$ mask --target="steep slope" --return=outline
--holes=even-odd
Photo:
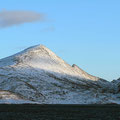
[[[114,91],[114,84],[111,83],[107,81],[94,76],[90,75],[75,65],[71,66],[65,62],[60,58],[54,54],[51,50],[42,45],[38,46],[34,46],[14,55],[0,60],[0,89],[3,90],[7,90],[23,96],[24,98],[32,101],[36,101],[40,103],[70,103],[74,104],[75,103],[79,104],[79,103],[83,104],[88,103],[108,103],[112,101],[110,100],[118,99],[113,95]]]
[[[100,78],[93,76],[87,73],[76,65],[74,63],[72,66],[74,69],[76,71],[85,78],[87,79],[94,80],[95,80],[95,81],[100,79]]]

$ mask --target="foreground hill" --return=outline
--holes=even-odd
[[[119,103],[119,95],[117,85],[111,82],[109,82],[105,80],[98,77],[93,76],[87,73],[81,69],[76,65],[71,66],[64,61],[53,53],[53,52],[41,44],[40,46],[34,46],[14,55],[0,60],[0,90],[4,90],[12,92],[19,95],[23,97],[23,99],[38,102],[41,104],[43,103],[48,104],[92,104],[97,103],[95,104],[114,103]]]

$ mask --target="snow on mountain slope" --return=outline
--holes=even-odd
[[[120,93],[120,78],[116,80],[113,80],[112,82],[116,88],[116,93]]]
[[[1,89],[0,94],[0,99],[21,99],[23,98],[18,95],[9,91],[2,91]]]
[[[22,97],[17,94],[13,93],[9,91],[2,91],[1,89],[0,94],[0,104],[4,104],[2,103],[9,104],[17,104],[30,103],[36,103],[28,100],[23,99]]]
[[[53,52],[44,46],[42,45],[38,45],[40,46],[34,46],[14,55],[0,60],[0,90],[6,90],[11,91],[22,96],[26,99],[34,101],[41,103],[54,103],[52,104],[61,103],[83,104],[92,103],[110,103],[111,100],[117,100],[118,102],[118,98],[113,94],[115,90],[115,85],[110,82],[107,81],[97,77],[90,75],[75,65],[71,66],[64,61],[53,53]]]
[[[78,65],[73,64],[72,66],[74,69],[76,71],[84,77],[84,78],[92,80],[96,80],[95,81],[100,79],[100,78],[93,76],[87,73],[77,66]]]

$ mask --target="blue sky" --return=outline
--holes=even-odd
[[[4,10],[11,11],[19,10],[28,11],[33,11],[39,13],[45,14],[45,20],[37,22],[27,23],[19,25],[6,27],[4,28],[0,28],[0,59],[18,52],[28,47],[39,44],[43,44],[49,48],[71,65],[75,63],[80,67],[89,73],[109,80],[116,79],[120,77],[120,36],[120,1],[118,0],[60,0],[1,0],[0,5],[0,11]]]

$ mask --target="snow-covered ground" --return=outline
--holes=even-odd
[[[23,99],[22,97],[16,94],[9,91],[2,91],[1,89],[0,94],[0,104],[4,104],[2,103],[7,104],[23,104],[28,103],[33,104],[37,104],[39,103],[28,100]]]
[[[115,102],[113,103],[119,103],[119,98],[118,87],[115,83],[107,81],[98,77],[93,76],[87,73],[81,69],[76,65],[71,66],[64,61],[53,53],[53,52],[44,46],[42,45],[38,45],[40,46],[34,46],[14,55],[0,60],[0,90],[4,90],[13,92],[14,93],[23,97],[23,101],[32,101],[37,102],[41,104],[43,103],[48,104],[91,104],[95,103],[96,104],[101,103],[99,104]],[[18,103],[22,103],[21,99],[14,99],[8,98],[10,99],[6,101],[17,101],[13,103],[16,103],[19,101]]]

